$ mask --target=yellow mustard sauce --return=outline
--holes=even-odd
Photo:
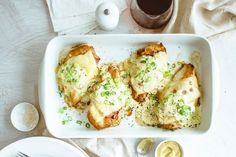
[[[158,148],[156,152],[157,157],[182,157],[182,151],[179,144],[177,142],[173,141],[167,141],[163,143],[158,147]]]

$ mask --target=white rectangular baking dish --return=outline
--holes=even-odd
[[[196,35],[186,34],[143,34],[135,35],[128,34],[126,35],[93,35],[71,36],[67,36],[57,37],[51,40],[48,45],[40,68],[39,85],[39,96],[40,106],[46,122],[46,125],[50,133],[56,137],[61,138],[73,138],[106,137],[160,137],[201,134],[206,133],[209,129],[212,123],[213,107],[216,103],[218,89],[216,79],[218,77],[216,73],[214,61],[209,42],[204,38]],[[201,102],[203,111],[202,116],[202,122],[200,126],[196,128],[189,128],[172,131],[168,131],[157,128],[147,127],[142,127],[135,124],[133,117],[123,121],[120,126],[106,129],[98,131],[92,128],[87,128],[83,126],[77,125],[73,122],[68,125],[62,125],[60,121],[62,116],[58,116],[58,109],[62,104],[63,102],[58,93],[56,80],[55,69],[58,64],[59,56],[60,53],[64,48],[72,46],[79,43],[91,43],[95,48],[97,53],[101,58],[101,63],[113,61],[120,61],[129,56],[132,51],[143,46],[144,44],[150,42],[161,42],[166,46],[169,60],[170,63],[176,59],[176,58],[188,61],[189,56],[194,52],[199,52],[201,57],[199,75],[202,93]],[[86,116],[72,115],[81,120],[86,120]],[[129,127],[132,122],[133,127]]]

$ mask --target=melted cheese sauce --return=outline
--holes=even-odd
[[[156,88],[158,89],[163,87],[164,85],[164,74],[167,69],[167,57],[165,52],[161,52],[157,53],[153,56],[141,56],[137,57],[136,53],[132,55],[130,60],[131,62],[131,67],[132,65],[130,72],[131,78],[131,82],[135,91],[139,94],[147,92],[150,92]]]
[[[138,105],[135,111],[135,117],[137,122],[141,125],[156,126],[159,124],[159,120],[157,112],[157,107],[158,101],[157,97],[155,93],[150,93],[145,100],[145,101]]]
[[[86,101],[91,103],[90,111],[96,116],[96,119],[103,121],[104,116],[107,116],[114,112],[124,109],[131,109],[135,110],[135,118],[140,125],[156,126],[167,122],[174,123],[178,122],[183,127],[194,127],[200,123],[201,119],[201,106],[196,105],[200,94],[196,77],[191,77],[184,80],[176,81],[172,81],[173,77],[183,64],[183,62],[177,62],[170,65],[167,62],[167,57],[165,52],[160,52],[152,56],[141,56],[137,57],[136,53],[132,54],[130,58],[119,64],[120,76],[114,79],[113,79],[108,71],[108,65],[101,65],[99,75],[96,63],[93,57],[92,53],[88,53],[70,58],[64,63],[57,67],[57,77],[59,85],[63,90],[64,95],[67,96],[74,93],[80,97],[86,97]],[[139,94],[148,92],[148,96],[146,97],[145,101],[139,104],[132,98],[129,86],[129,82],[131,82],[133,89]],[[87,91],[89,86],[91,88],[93,85],[97,88],[91,92]],[[157,91],[161,93],[158,101]],[[96,76],[92,83],[90,81]],[[190,86],[189,82],[193,82]]]
[[[200,97],[200,93],[196,83],[196,77],[189,77],[189,78],[182,80],[178,81],[174,81],[169,84],[167,88],[163,91],[161,96],[163,101],[158,105],[158,113],[161,123],[174,123],[177,121],[180,125],[185,127],[199,124],[200,122],[200,107],[197,107],[198,99]]]
[[[92,78],[96,75],[98,71],[97,67],[96,62],[91,52],[89,52],[82,55],[74,56],[67,60],[67,61],[63,62],[65,58],[61,58],[61,62],[59,66],[57,68],[57,80],[60,92],[64,95],[64,98],[66,102],[70,105],[76,105],[76,103],[82,99],[86,93],[88,86],[91,81]],[[80,105],[81,109],[84,106]]]
[[[177,62],[168,66],[169,77],[165,79],[167,88],[165,88],[161,95],[163,101],[158,100],[155,90],[149,93],[145,101],[140,104],[136,109],[135,114],[136,120],[140,125],[157,126],[158,124],[173,123],[177,122],[183,127],[195,127],[200,124],[201,118],[201,106],[198,106],[197,102],[200,95],[197,82],[196,77],[191,77],[184,80],[176,81],[171,81],[174,75],[182,65],[182,62]],[[175,89],[176,93],[172,93]],[[191,86],[190,83],[188,83],[191,82]]]
[[[130,96],[130,91],[127,86],[123,83],[121,77],[116,77],[118,78],[113,79],[108,71],[108,66],[106,65],[104,65],[101,69],[100,75],[102,80],[102,82],[101,82],[96,85],[96,89],[91,95],[91,103],[105,115],[105,116],[111,114],[111,113],[119,110],[131,99]]]
[[[82,95],[86,92],[88,83],[89,83],[89,78],[87,73],[84,68],[81,67],[78,61],[79,59],[80,61],[80,57],[74,57],[70,59],[65,63],[60,66],[57,73],[57,77],[59,81],[61,86],[63,86],[63,91],[65,95],[69,95],[72,93],[70,92],[75,92],[79,95],[81,96]]]

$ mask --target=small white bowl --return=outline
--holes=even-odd
[[[157,156],[157,152],[159,148],[163,143],[172,141],[177,143],[177,145],[178,143],[181,151],[182,156],[180,157],[184,157],[184,153],[182,145],[177,141],[173,140],[165,140],[161,142],[157,145],[157,146],[155,150],[155,157],[159,157]]]
[[[39,114],[37,110],[34,105],[31,104],[26,102],[22,102],[22,103],[17,104],[13,109],[11,113],[11,121],[13,125],[17,130],[25,132],[33,130],[37,125],[39,120]]]

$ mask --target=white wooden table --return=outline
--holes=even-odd
[[[15,104],[25,101],[38,105],[37,92],[37,88],[38,68],[44,53],[48,41],[57,35],[53,31],[45,0],[1,0],[0,3],[0,86],[0,149],[12,142],[25,137],[35,135],[41,135],[40,128],[37,128],[33,131],[29,133],[23,133],[18,131],[11,125],[10,118],[10,113]],[[184,149],[187,156],[192,156],[200,157],[207,156],[220,157],[224,156],[226,157],[235,156],[236,152],[235,145],[236,147],[236,113],[236,82],[236,70],[234,69],[236,66],[236,31],[234,31],[231,37],[224,37],[211,43],[213,47],[213,51],[221,49],[222,51],[214,54],[216,57],[219,64],[221,85],[220,96],[220,105],[215,115],[211,130],[206,134],[201,136],[178,138],[184,145]],[[130,33],[134,32],[132,21],[129,21],[128,10],[122,15],[128,17],[121,19],[121,23],[115,32],[116,33]],[[135,152],[134,147],[138,139],[126,139],[126,141],[130,147],[131,152]],[[43,118],[41,115],[41,123],[43,123]],[[222,40],[225,40],[224,44],[222,46]],[[157,142],[161,140],[157,138]]]

